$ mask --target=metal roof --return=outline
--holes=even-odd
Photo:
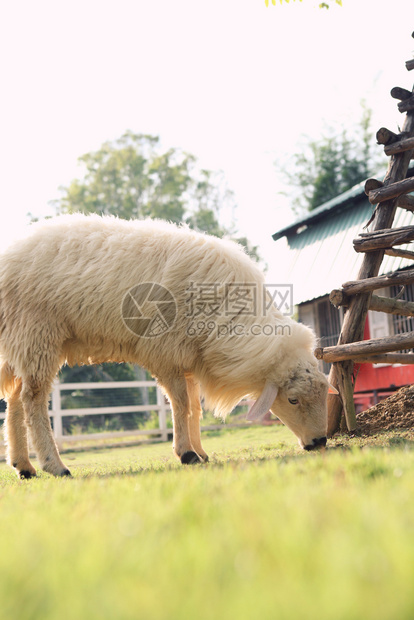
[[[275,233],[272,236],[275,241],[284,236],[287,236],[296,231],[304,225],[309,225],[318,221],[324,218],[328,212],[332,213],[348,207],[353,203],[360,200],[362,195],[364,195],[364,183],[360,183],[349,190],[330,200],[313,210],[307,213],[289,225]]]
[[[353,250],[353,241],[363,230],[374,209],[365,195],[361,184],[315,210],[272,236],[276,240],[286,235],[288,247],[283,253],[283,261],[278,260],[281,265],[284,282],[293,284],[293,301],[295,305],[327,295],[335,288],[340,288],[344,282],[356,279],[364,255]],[[412,265],[410,260],[385,256],[381,268],[381,274]],[[403,209],[397,209],[394,226],[402,226],[412,224],[413,214]]]

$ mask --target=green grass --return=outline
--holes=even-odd
[[[0,465],[0,617],[22,620],[76,619],[211,620],[277,619],[360,620],[410,619],[414,618],[414,439],[411,433],[393,433],[368,439],[339,437],[325,453],[305,453],[298,448],[292,435],[283,427],[252,428],[212,433],[203,442],[211,458],[211,464],[185,468],[173,459],[170,445],[163,444],[81,453],[66,453],[63,459],[73,472],[73,479],[55,479],[43,473],[31,481],[19,481],[7,465]]]

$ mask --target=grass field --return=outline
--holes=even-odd
[[[338,438],[325,453],[307,453],[300,451],[292,434],[282,427],[254,427],[232,431],[224,430],[203,440],[212,463],[185,468],[172,458],[170,445],[164,444],[63,455],[73,474],[73,479],[55,479],[43,473],[35,480],[20,481],[5,464],[0,465],[0,617],[18,620],[167,619],[232,620],[257,619],[401,620],[414,618],[414,437],[409,433],[394,433],[370,439]]]

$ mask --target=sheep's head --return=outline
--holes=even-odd
[[[267,379],[262,393],[250,411],[247,417],[248,420],[257,420],[264,416],[269,409],[296,435],[302,448],[309,450],[326,445],[327,425],[327,399],[329,384],[323,373],[319,371],[315,362],[304,360],[289,370],[283,383],[269,375]]]

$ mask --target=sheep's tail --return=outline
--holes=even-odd
[[[8,362],[4,361],[0,359],[0,398],[6,399],[12,395],[15,391],[21,387],[21,379],[16,376],[12,367]]]

